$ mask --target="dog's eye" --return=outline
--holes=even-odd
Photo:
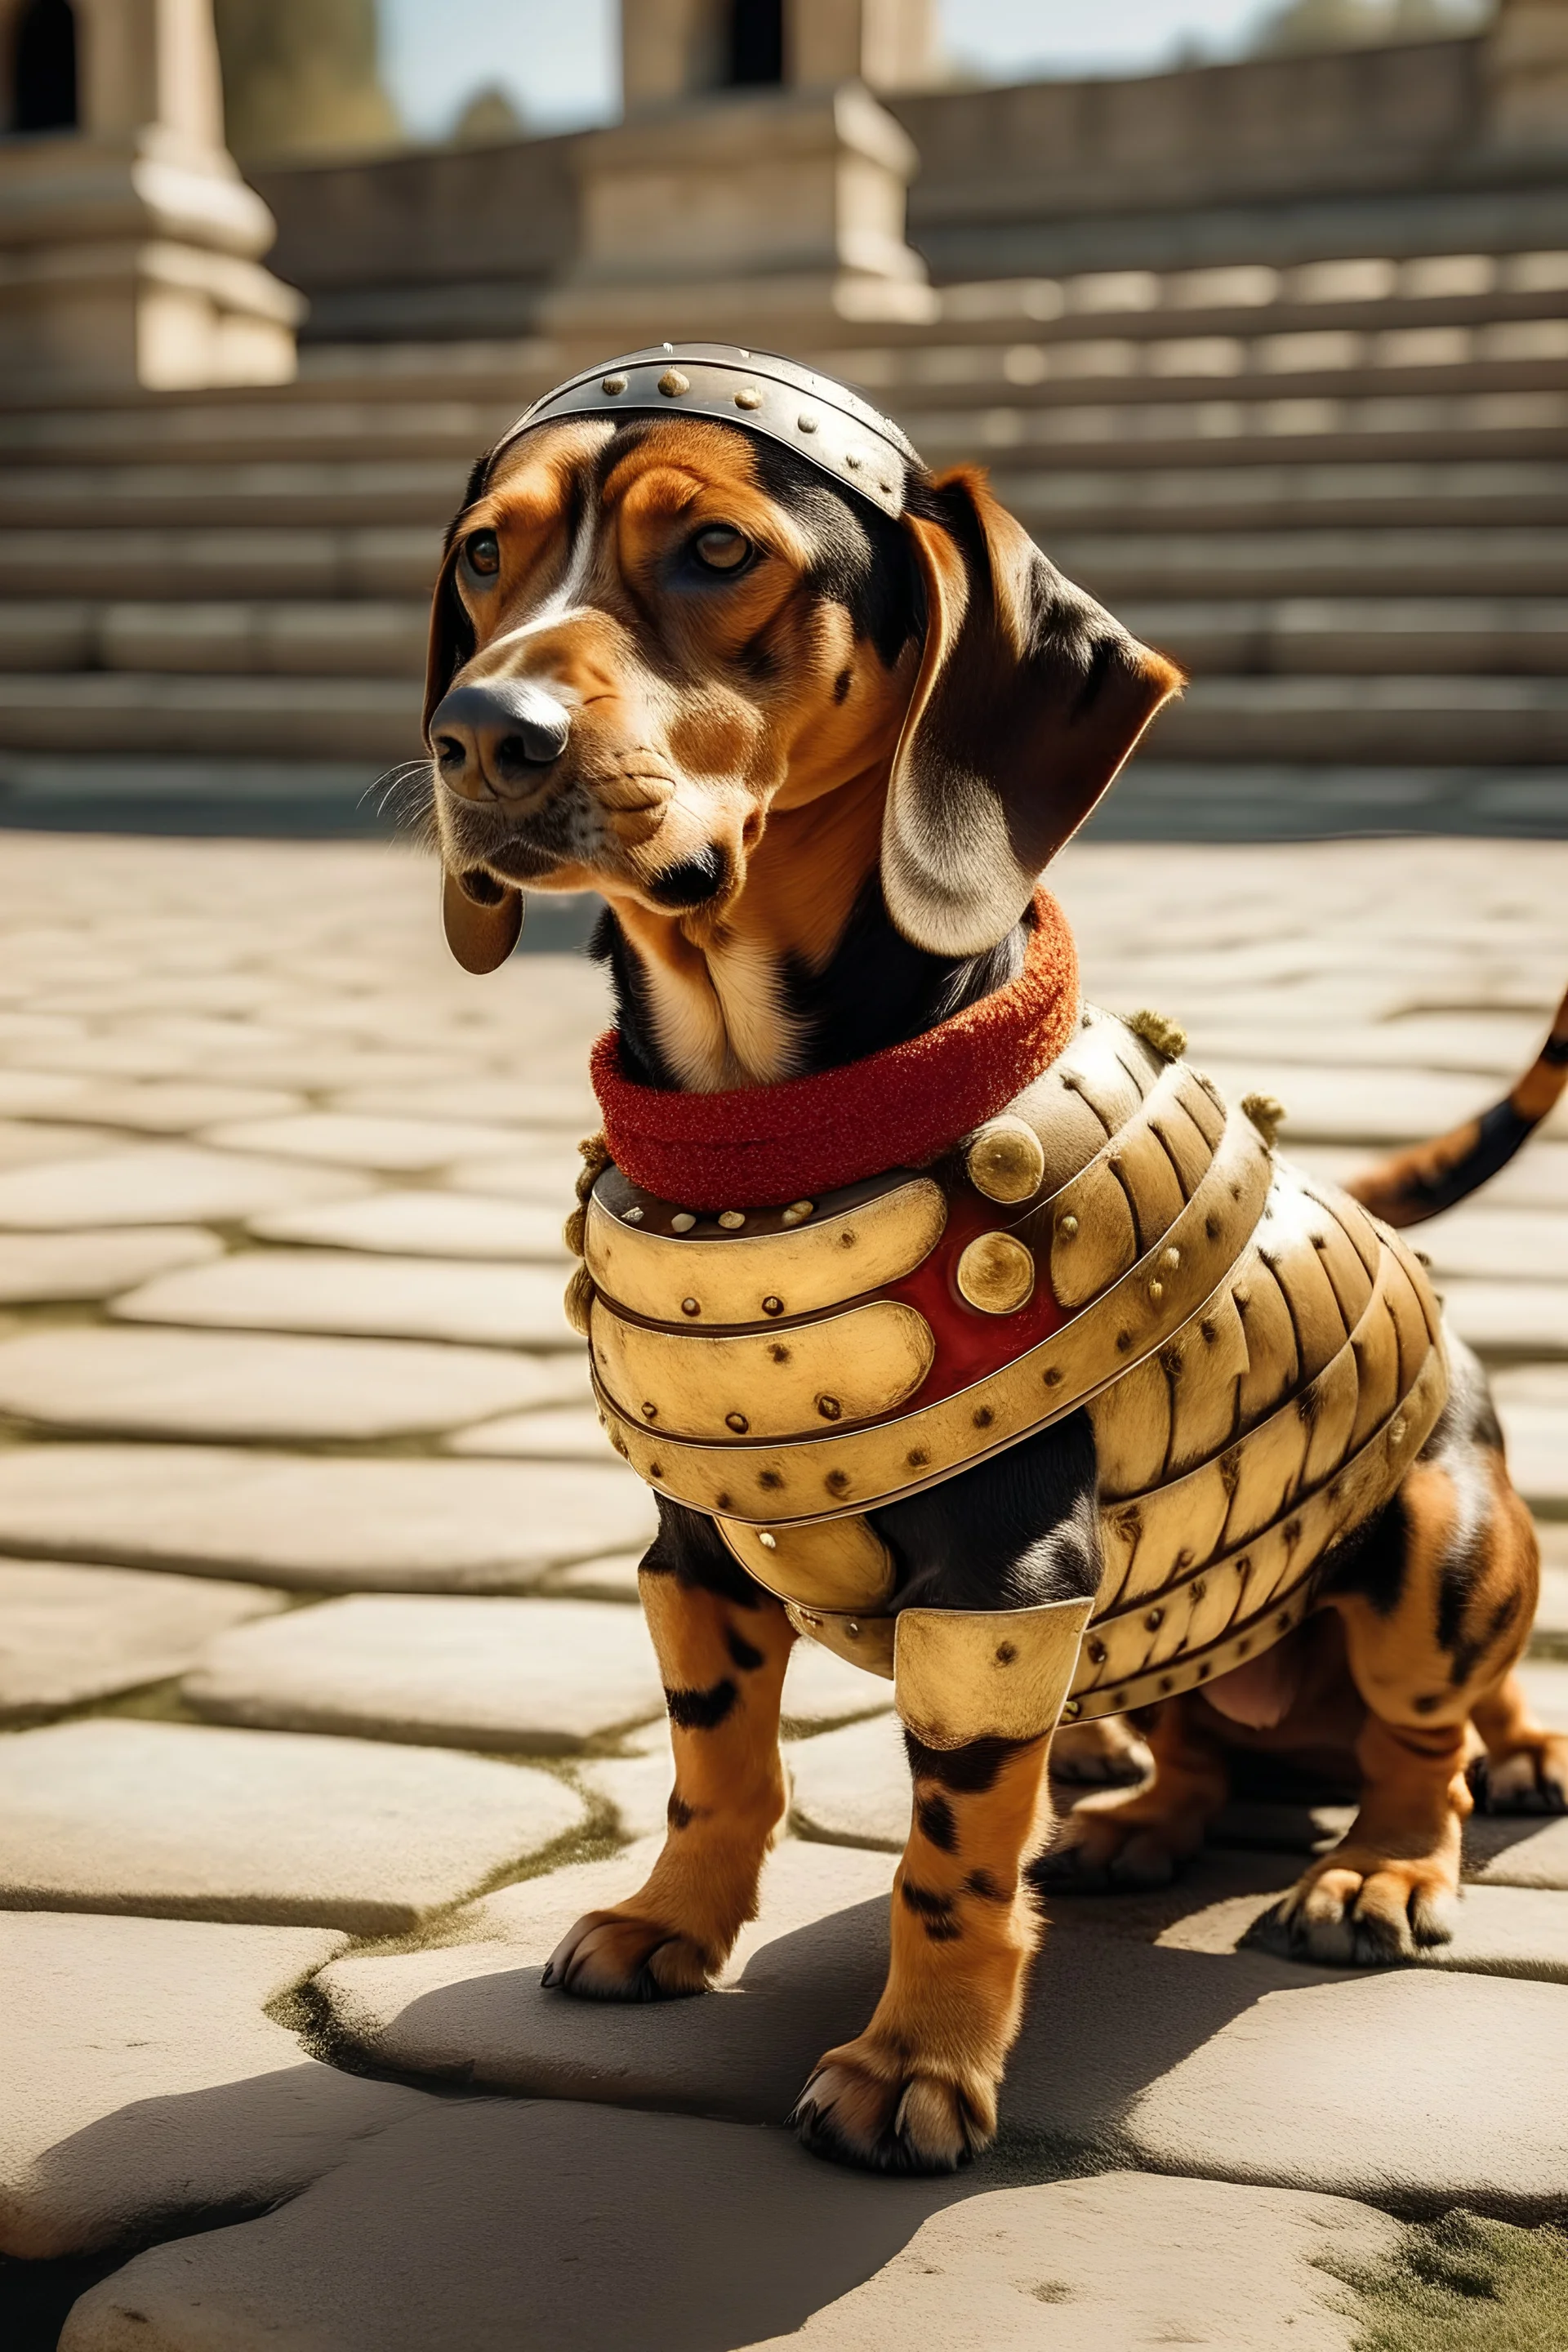
[[[471,534],[464,543],[464,557],[469,568],[481,577],[490,577],[499,572],[500,562],[499,541],[494,531],[483,530]]]
[[[713,525],[700,531],[692,543],[692,551],[698,562],[706,568],[723,572],[734,572],[744,564],[752,553],[751,544],[741,532],[730,526]]]

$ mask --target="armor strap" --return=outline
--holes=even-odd
[[[909,1608],[898,1614],[894,1644],[894,1693],[896,1711],[906,1727],[927,1747],[950,1751],[987,1737],[1021,1741],[1048,1735],[1057,1726],[1075,1673],[1081,1640],[1092,1615],[1093,1599],[1087,1597],[1026,1609],[981,1612]]]

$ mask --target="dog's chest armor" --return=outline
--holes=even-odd
[[[585,1260],[595,1286],[590,1346],[600,1410],[615,1446],[658,1492],[711,1517],[750,1574],[785,1601],[796,1627],[871,1671],[892,1674],[896,1562],[866,1513],[947,1477],[1087,1405],[1096,1442],[1105,1570],[1066,1709],[1068,1719],[1116,1713],[1205,1683],[1264,1651],[1307,1613],[1324,1554],[1389,1499],[1435,1424],[1447,1391],[1436,1304],[1414,1256],[1351,1200],[1277,1160],[1248,1116],[1226,1108],[1211,1083],[1106,1013],[1088,1012],[1067,1051],[999,1117],[929,1170],[903,1170],[787,1209],[696,1217],[605,1170],[589,1202]]]

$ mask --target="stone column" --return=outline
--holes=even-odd
[[[1497,13],[1486,44],[1489,129],[1493,143],[1516,148],[1568,148],[1568,0],[1497,0]]]
[[[570,276],[543,300],[540,323],[564,345],[569,363],[587,363],[611,351],[679,336],[730,340],[808,355],[839,342],[847,327],[929,320],[936,307],[922,260],[905,241],[906,193],[919,159],[906,133],[867,87],[872,71],[887,84],[930,76],[931,48],[930,0],[783,0],[782,79],[773,87],[725,83],[738,47],[732,9],[745,0],[623,0],[623,60],[628,119],[582,141],[574,152],[581,198],[582,242]]]
[[[0,370],[9,385],[28,389],[174,387],[286,381],[295,373],[295,331],[304,302],[259,265],[276,233],[270,213],[242,178],[223,143],[221,88],[209,0],[0,0],[0,38],[13,123],[38,120],[28,80],[45,59],[54,97],[47,127],[13,131],[0,140]]]

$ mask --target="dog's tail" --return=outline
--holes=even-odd
[[[1348,1182],[1345,1190],[1390,1226],[1405,1227],[1421,1223],[1470,1195],[1505,1166],[1558,1102],[1568,1085],[1568,998],[1565,994],[1541,1053],[1502,1100],[1452,1131],[1389,1158]]]

